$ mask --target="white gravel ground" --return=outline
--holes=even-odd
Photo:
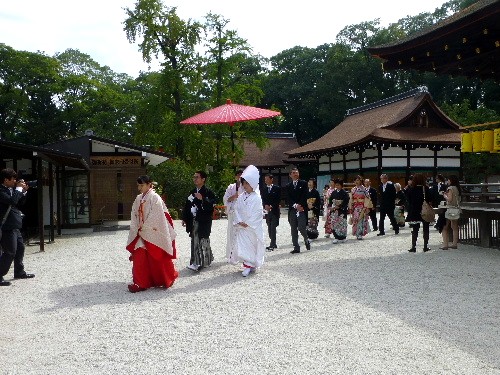
[[[13,286],[0,288],[0,374],[343,374],[500,374],[500,251],[462,245],[455,251],[434,250],[424,255],[421,244],[416,254],[409,254],[410,234],[406,228],[396,237],[391,230],[383,238],[371,233],[361,242],[350,237],[347,243],[332,245],[330,240],[322,238],[313,243],[311,250],[293,256],[288,223],[283,217],[277,232],[279,249],[267,255],[264,267],[246,279],[242,277],[239,268],[224,263],[227,220],[215,221],[211,239],[216,260],[211,267],[195,274],[185,268],[189,259],[189,238],[177,220],[179,259],[175,262],[181,276],[170,290],[154,289],[135,294],[127,292],[127,283],[131,281],[131,268],[125,248],[127,231],[107,232],[57,238],[55,244],[47,245],[45,253],[36,252],[37,247],[29,247],[25,260],[27,270],[36,274],[33,280],[13,280]],[[431,230],[431,249],[439,248],[439,234]]]

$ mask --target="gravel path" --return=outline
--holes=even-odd
[[[179,258],[176,262],[181,276],[170,290],[154,289],[133,295],[127,291],[131,268],[125,248],[127,231],[105,232],[60,237],[42,253],[29,246],[25,261],[28,272],[37,273],[34,280],[14,280],[12,287],[0,287],[0,374],[357,374],[500,374],[500,254],[498,250],[467,246],[449,252],[434,250],[428,253],[409,253],[410,229],[403,229],[398,237],[390,233],[382,238],[370,233],[362,242],[351,238],[344,244],[332,245],[330,241],[322,238],[314,242],[310,250],[293,256],[288,224],[283,217],[277,230],[279,249],[267,255],[264,267],[247,278],[242,278],[239,268],[224,263],[227,220],[215,221],[211,239],[216,259],[210,268],[196,274],[185,268],[189,259],[189,238],[177,220]],[[440,236],[431,230],[431,249],[438,249]]]

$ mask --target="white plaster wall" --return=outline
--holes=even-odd
[[[378,165],[378,159],[369,159],[367,160],[363,160],[362,163],[363,168],[370,168],[377,167]]]
[[[406,167],[407,163],[406,157],[404,158],[382,158],[382,168],[391,167]]]
[[[384,158],[386,156],[391,156],[406,157],[407,155],[407,151],[399,148],[393,147],[391,147],[386,150],[382,150],[382,158]],[[403,165],[406,165],[406,161],[405,164]]]
[[[426,148],[418,148],[414,150],[411,150],[410,155],[412,157],[417,156],[424,157],[428,157],[433,158],[434,156],[434,151],[430,150]]]
[[[410,162],[411,167],[420,167],[433,168],[434,166],[434,158],[421,158],[417,159],[411,159]]]
[[[458,158],[454,159],[448,158],[443,158],[439,157],[437,161],[437,164],[438,168],[447,167],[460,167],[460,159]]]

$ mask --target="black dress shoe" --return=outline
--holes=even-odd
[[[423,252],[427,252],[431,250],[430,248],[426,247],[423,249]]]
[[[2,278],[0,278],[0,286],[8,286],[12,284],[8,281],[6,281]]]
[[[36,275],[32,274],[25,273],[25,274],[14,276],[14,279],[25,279],[34,278],[35,276]]]
[[[290,252],[292,254],[300,253],[300,250],[299,249],[295,249]]]
[[[307,241],[305,244],[307,250],[310,250],[311,249],[311,245],[310,241]]]
[[[385,235],[385,233],[378,233],[377,236],[381,236]]]
[[[414,248],[410,249],[409,248],[408,252],[413,253],[417,252],[416,251],[416,249]]]
[[[399,233],[399,229],[396,229],[395,231],[395,235],[398,235]]]

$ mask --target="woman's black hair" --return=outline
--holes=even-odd
[[[147,175],[142,175],[137,178],[137,183],[140,184],[146,184],[153,183],[152,179]]]
[[[460,196],[461,194],[461,188],[459,180],[457,176],[455,175],[450,175],[448,178],[448,179],[450,182],[450,186],[456,186],[458,190]]]

